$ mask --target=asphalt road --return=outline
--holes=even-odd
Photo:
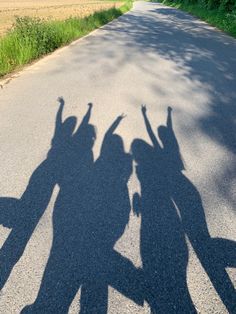
[[[0,197],[0,263],[1,271],[0,314],[30,313],[68,313],[77,313],[81,308],[81,313],[152,313],[236,313],[236,178],[236,40],[185,13],[155,3],[136,2],[132,10],[117,20],[26,68],[0,90]],[[77,117],[79,126],[88,108],[87,103],[93,102],[89,126],[85,117],[79,131],[71,136],[74,119],[69,119],[53,138],[59,96],[64,96],[63,120],[72,115]],[[173,130],[170,125],[159,129],[161,147],[153,138],[153,148],[141,111],[141,104],[146,104],[147,116],[157,137],[157,127],[166,125],[167,107],[172,106]],[[127,114],[125,118],[116,120],[113,131],[120,136],[114,136],[110,126],[121,113]],[[126,153],[122,148],[123,141]]]

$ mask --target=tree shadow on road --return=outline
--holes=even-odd
[[[176,9],[165,7],[157,3],[146,3],[148,15],[142,14],[142,10],[137,9],[121,17],[121,23],[119,25],[113,24],[104,27],[108,32],[103,36],[104,40],[127,44],[129,49],[124,49],[124,53],[123,58],[120,62],[120,66],[134,60],[139,61],[137,53],[148,58],[150,53],[160,56],[164,59],[173,61],[176,65],[179,71],[184,70],[184,76],[189,80],[199,82],[204,89],[205,87],[209,95],[209,100],[207,104],[208,112],[203,116],[199,116],[199,127],[210,137],[230,151],[235,153],[236,149],[236,127],[235,123],[236,111],[235,105],[236,99],[235,85],[236,79],[236,58],[235,53],[236,45],[236,41],[223,33],[211,29],[210,26],[191,16]],[[145,66],[145,61],[139,64],[145,73],[152,73],[154,77],[158,77],[160,74]],[[92,45],[96,46],[96,40],[88,46],[90,50]],[[133,49],[136,53],[132,54]]]
[[[236,93],[235,89],[236,83],[236,41],[222,32],[215,30],[205,23],[179,10],[166,7],[158,3],[138,3],[134,4],[134,9],[123,16],[117,22],[104,26],[99,35],[86,38],[87,48],[83,50],[83,55],[78,57],[78,51],[74,50],[73,67],[76,63],[79,68],[84,57],[93,52],[91,59],[95,61],[101,57],[101,43],[103,43],[103,61],[107,66],[107,70],[104,75],[113,75],[117,70],[132,65],[143,73],[150,83],[149,88],[158,96],[163,95],[168,97],[171,84],[176,90],[173,97],[179,94],[180,102],[179,108],[185,113],[187,118],[181,127],[184,132],[193,132],[197,130],[206,136],[216,145],[230,152],[232,156],[227,163],[221,177],[217,183],[218,194],[232,203],[232,208],[236,207],[235,199],[232,194],[232,187],[234,183],[236,167],[234,156],[236,149]],[[175,73],[171,72],[167,75],[163,75],[164,72],[160,71],[161,63],[167,64],[166,60]],[[183,107],[180,101],[184,101],[190,97],[194,97],[195,106]],[[158,87],[152,82],[158,79],[163,82]],[[204,107],[198,101],[200,95],[204,100]],[[65,64],[62,70],[63,72],[69,65]],[[194,119],[194,126],[190,123],[192,118]],[[115,50],[111,43],[116,43]]]
[[[161,145],[152,129],[146,113],[146,107],[142,107],[142,110],[147,131],[152,142],[153,146],[140,139],[134,140],[132,144],[132,153],[137,164],[136,172],[141,184],[141,195],[134,195],[134,207],[137,214],[141,214],[141,254],[143,265],[144,277],[151,283],[150,287],[155,298],[149,302],[153,313],[196,313],[195,309],[188,291],[186,276],[186,272],[188,261],[188,250],[185,238],[187,236],[210,280],[224,304],[230,313],[236,313],[236,291],[226,271],[226,267],[236,267],[236,242],[220,238],[212,238],[209,233],[200,195],[196,188],[182,172],[184,168],[178,144],[172,125],[171,108],[168,108],[167,126],[159,126],[158,133]]]

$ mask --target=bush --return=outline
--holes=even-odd
[[[53,27],[53,24],[47,23],[44,19],[25,17],[17,17],[13,29],[16,35],[20,40],[22,44],[30,45],[31,49],[34,53],[34,57],[37,57],[43,54],[50,52],[54,50],[61,45],[63,41],[62,36],[59,36],[57,29]]]
[[[38,18],[24,17],[17,17],[12,29],[4,38],[0,39],[0,77],[10,72],[18,67],[53,51],[57,48],[69,43],[74,40],[81,37],[95,29],[109,22],[115,18],[121,15],[132,7],[132,2],[128,0],[121,8],[114,8],[98,12],[84,18],[70,18],[64,21],[50,21]]]
[[[169,1],[174,3],[176,2],[186,4],[199,4],[201,7],[206,8],[211,10],[214,9],[218,9],[222,11],[231,12],[235,10],[236,10],[236,0],[171,0]]]
[[[235,37],[236,37],[236,0],[160,0],[165,4],[177,7],[200,18],[204,20],[210,24],[217,27]],[[157,0],[150,0],[155,1]]]

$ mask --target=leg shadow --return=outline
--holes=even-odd
[[[62,113],[64,105],[64,100],[60,98],[60,106],[57,114],[55,126],[55,133],[53,137],[51,148],[46,159],[39,165],[30,178],[27,188],[20,199],[4,198],[0,199],[0,222],[4,225],[12,229],[8,237],[4,243],[0,251],[0,289],[2,289],[8,279],[13,268],[22,255],[29,240],[35,228],[46,209],[49,203],[53,190],[59,179],[59,173],[61,162],[64,158],[64,152],[66,151],[65,142],[67,145],[68,139],[72,133],[76,122],[75,118],[71,117],[62,122]]]
[[[236,291],[226,271],[226,267],[235,267],[236,261],[236,242],[225,239],[217,238],[212,238],[209,233],[206,221],[205,212],[202,203],[201,197],[197,189],[192,183],[182,172],[184,167],[177,139],[174,132],[172,124],[172,108],[168,107],[167,126],[162,126],[158,128],[158,134],[162,144],[163,150],[163,155],[167,165],[163,166],[166,170],[165,174],[168,179],[166,183],[166,187],[169,191],[169,195],[177,208],[180,214],[183,230],[188,237],[203,267],[222,301],[230,313],[236,313]]]
[[[226,267],[236,267],[236,242],[230,240],[219,238],[212,238],[209,233],[206,221],[204,210],[199,192],[189,179],[181,173],[179,173],[172,177],[172,197],[180,213],[185,231],[201,263],[218,294],[224,304],[229,312],[230,313],[236,313],[236,292],[234,287],[226,270]]]
[[[168,166],[163,150],[151,146],[142,140],[135,139],[132,145],[132,151],[136,164],[136,172],[141,185],[141,195],[134,195],[134,205],[136,213],[141,215],[141,241],[140,246],[145,280],[148,282],[150,292],[147,300],[153,313],[197,313],[193,304],[188,290],[186,274],[188,259],[188,250],[185,238],[184,230],[182,224],[170,195],[168,185],[168,178],[166,170]]]

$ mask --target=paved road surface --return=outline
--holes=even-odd
[[[47,313],[64,313],[70,305],[69,313],[77,313],[81,305],[82,313],[104,313],[107,305],[109,313],[150,313],[150,308],[158,313],[190,313],[196,311],[203,313],[234,313],[236,278],[236,206],[236,41],[202,22],[182,12],[154,3],[136,2],[133,9],[122,17],[69,46],[59,50],[24,70],[0,90],[0,158],[1,174],[0,178],[1,214],[0,238],[2,249],[0,254],[2,290],[0,296],[0,314],[18,314],[25,306],[34,303],[42,281],[43,287],[35,307],[25,308],[25,313]],[[72,144],[65,145],[59,134],[46,162],[41,164],[47,157],[54,131],[59,95],[65,98],[64,118],[73,115],[77,117],[79,125],[91,101],[93,105],[90,121],[96,127],[97,137],[93,149],[95,161],[98,157],[103,139],[113,121],[122,113],[127,114],[115,131],[120,137],[107,135],[100,160],[94,166],[90,149],[94,128],[85,126],[78,131],[79,154]],[[147,104],[147,116],[156,135],[157,126],[166,125],[167,107],[172,105],[173,131],[163,127],[160,131],[165,149],[153,150],[140,109],[142,103]],[[125,184],[128,179],[130,200],[135,192],[141,193],[141,201],[135,196],[135,207],[139,215],[129,212]],[[132,142],[135,161],[130,179],[131,158],[121,152],[121,136],[128,154]],[[173,135],[176,135],[184,162],[184,168]],[[43,275],[51,249],[49,263],[44,279]]]

